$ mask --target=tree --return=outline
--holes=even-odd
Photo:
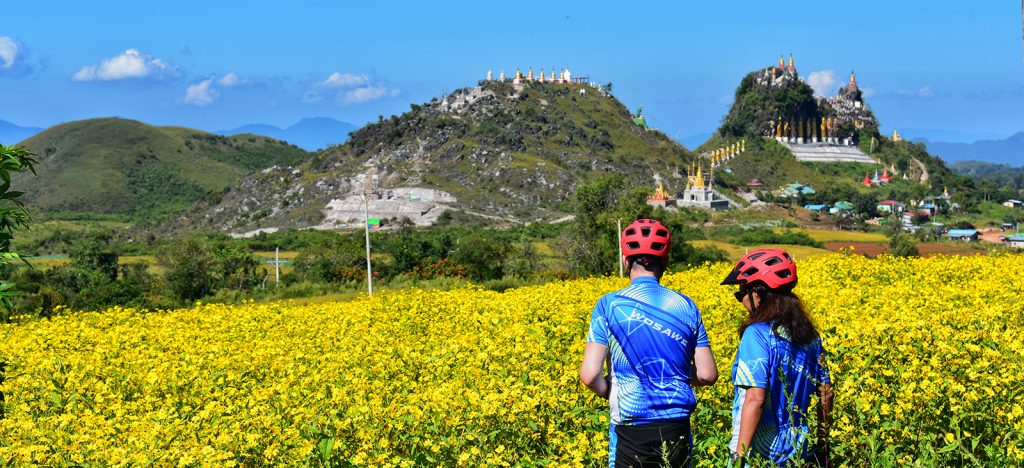
[[[564,234],[562,240],[568,255],[570,264],[577,273],[596,275],[610,273],[618,266],[618,236],[616,220],[621,220],[623,228],[639,216],[648,217],[653,209],[644,202],[649,190],[641,187],[631,186],[623,176],[615,174],[604,175],[578,187],[575,194],[575,220],[572,225]]]
[[[14,231],[18,229],[27,228],[31,220],[21,198],[24,192],[11,190],[11,174],[20,172],[29,171],[35,174],[34,165],[38,163],[33,153],[25,149],[17,147],[0,145],[0,263],[9,264],[18,261],[24,261],[17,253],[11,252],[11,242],[14,237]],[[16,295],[12,283],[0,282],[0,303],[9,312],[13,307],[12,297]]]
[[[213,253],[204,243],[196,239],[191,239],[177,242],[159,253],[158,260],[166,269],[166,281],[175,297],[181,300],[190,301],[199,299],[213,292],[214,286],[214,275],[216,264]]]
[[[489,236],[480,234],[473,234],[467,237],[461,238],[453,254],[452,259],[465,267],[467,275],[472,279],[479,281],[499,279],[503,276],[503,268],[510,245],[495,240]]]
[[[915,243],[912,237],[898,232],[891,237],[889,245],[889,254],[898,257],[914,257],[919,256],[919,252]]]
[[[118,273],[118,255],[110,246],[110,236],[105,234],[94,234],[72,245],[69,250],[69,256],[74,266],[86,270],[97,271],[104,275],[111,281],[116,280]]]

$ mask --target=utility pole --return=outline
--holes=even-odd
[[[280,282],[280,265],[287,262],[281,260],[279,254],[279,247],[275,247],[275,259],[273,260],[267,261],[267,263],[274,265],[275,271],[275,287],[278,287]]]
[[[367,277],[368,293],[371,297],[373,293],[372,278],[372,269],[370,247],[369,229],[368,204],[370,196],[376,194],[375,180],[377,179],[377,174],[367,173],[367,178],[365,183],[363,192],[364,210],[365,245],[366,249]]]
[[[617,261],[619,269],[619,276],[620,278],[624,276],[624,267],[622,258],[623,254],[621,240],[622,242],[622,236],[621,219],[617,219],[617,231],[618,239],[619,253]]]

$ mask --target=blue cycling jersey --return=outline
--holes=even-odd
[[[615,426],[687,419],[696,406],[696,398],[689,383],[693,370],[692,364],[695,348],[710,346],[700,313],[693,301],[685,296],[662,286],[653,277],[638,277],[626,288],[603,296],[596,304],[592,313],[587,342],[608,345],[611,358],[611,387],[609,399],[611,414],[609,437],[609,465],[615,467],[616,440]]]
[[[806,417],[811,396],[822,383],[831,383],[824,350],[820,338],[807,345],[797,346],[780,333],[772,331],[772,323],[754,323],[744,330],[732,371],[735,392],[733,408],[733,436],[729,447],[735,452],[738,446],[741,411],[747,387],[767,388],[767,396],[761,418],[753,436],[750,449],[755,453],[776,463],[786,463],[809,455],[806,445],[809,429]]]
[[[597,303],[592,313],[587,342],[608,345],[612,363],[610,401],[612,423],[626,425],[685,419],[689,417],[696,405],[696,399],[689,382],[693,372],[692,361],[696,347],[710,346],[700,313],[693,301],[685,296],[662,286],[652,277],[637,277],[627,288],[603,296]]]

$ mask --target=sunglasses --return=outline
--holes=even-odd
[[[748,296],[748,295],[752,291],[748,290],[742,289],[740,290],[735,292],[734,295],[735,299],[740,302],[743,302],[744,298]]]

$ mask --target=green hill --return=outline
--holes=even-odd
[[[187,128],[151,126],[137,121],[114,118],[103,118],[68,123],[55,126],[25,141],[23,145],[39,156],[38,176],[20,175],[14,185],[25,190],[25,199],[31,211],[39,218],[70,217],[80,218],[103,217],[136,221],[156,218],[179,211],[208,194],[216,194],[236,183],[246,173],[275,165],[297,164],[308,158],[308,153],[278,140],[252,135],[225,137]]]
[[[359,175],[376,170],[384,189],[428,188],[449,192],[456,200],[443,202],[450,208],[510,221],[554,220],[572,212],[571,199],[578,185],[602,173],[624,174],[635,185],[655,186],[659,177],[670,191],[681,191],[692,154],[659,131],[638,127],[626,106],[600,88],[579,84],[527,83],[517,86],[507,82],[485,81],[422,105],[413,104],[409,112],[374,122],[350,134],[347,143],[318,151],[310,163],[291,170],[256,174],[224,195],[217,203],[201,209],[192,221],[201,229],[253,230],[258,228],[315,225],[323,221],[331,200],[350,198],[362,185]]]

